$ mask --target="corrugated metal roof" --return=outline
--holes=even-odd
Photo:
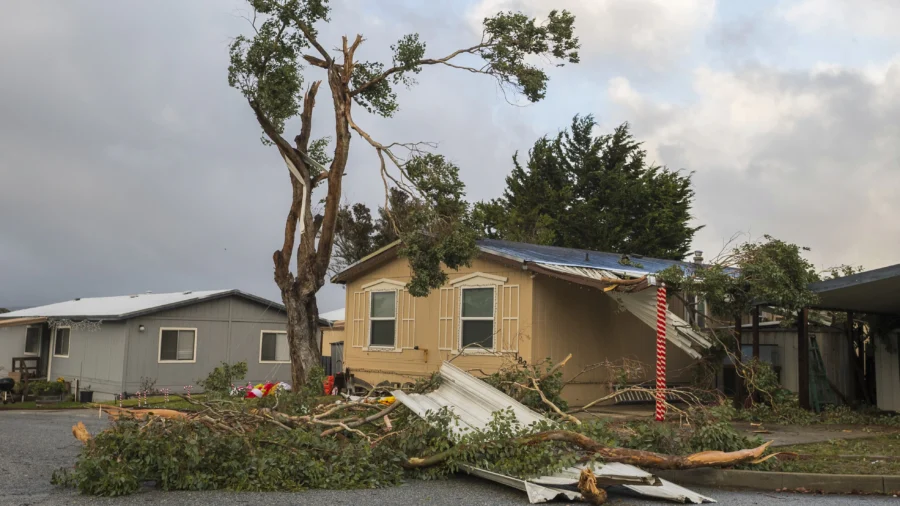
[[[236,290],[213,290],[209,291],[191,291],[167,293],[148,293],[122,296],[83,298],[1,314],[0,318],[41,317],[83,319],[94,319],[113,320],[126,318],[161,310],[180,306],[229,295],[236,295],[268,305],[281,310],[285,309],[281,304]]]
[[[656,273],[674,265],[678,266],[688,273],[693,272],[694,264],[687,262],[654,258],[635,255],[629,255],[630,260],[634,265],[625,265],[621,262],[623,254],[611,253],[580,249],[555,247],[499,240],[485,239],[477,242],[479,248],[485,252],[512,259],[525,262],[531,262],[605,270],[617,274],[623,274],[629,277],[636,277]]]
[[[439,388],[426,394],[407,393],[400,390],[392,392],[396,399],[416,414],[422,417],[445,406],[458,417],[458,424],[451,427],[452,434],[458,438],[471,431],[485,428],[491,422],[493,413],[509,408],[523,427],[549,420],[484,382],[472,376],[448,362],[443,362],[440,371],[442,382]],[[597,477],[608,483],[618,483],[631,492],[646,496],[685,503],[716,502],[712,499],[661,479],[637,467],[619,463],[593,464],[592,469]],[[465,465],[464,469],[471,473],[526,492],[530,502],[537,503],[549,501],[559,497],[575,500],[582,496],[571,488],[577,484],[581,469],[574,467],[566,469],[554,475],[524,480]]]

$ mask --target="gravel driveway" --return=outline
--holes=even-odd
[[[433,482],[411,481],[402,486],[390,489],[335,491],[318,490],[296,493],[169,492],[147,490],[129,497],[113,499],[83,497],[72,491],[52,486],[49,482],[53,469],[72,465],[81,444],[71,436],[71,426],[82,420],[92,433],[102,429],[108,422],[97,418],[97,412],[86,410],[63,411],[0,411],[0,505],[53,505],[86,504],[147,505],[153,504],[190,505],[214,504],[220,506],[261,504],[272,505],[288,505],[307,504],[327,506],[338,505],[363,506],[385,504],[452,506],[463,505],[527,505],[524,493],[464,475],[454,479]],[[896,499],[884,497],[820,496],[768,493],[733,492],[717,490],[698,490],[723,504],[740,506],[747,505],[822,505],[826,506],[853,505],[897,504]],[[625,498],[616,498],[609,503],[618,505],[666,504]]]

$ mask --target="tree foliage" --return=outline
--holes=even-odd
[[[706,300],[713,314],[729,317],[747,314],[755,305],[764,304],[777,308],[790,315],[815,303],[818,297],[807,286],[821,278],[812,263],[803,256],[803,252],[809,249],[765,235],[761,241],[750,241],[737,245],[713,263],[702,267],[690,273],[686,273],[679,267],[670,268],[658,275],[671,290],[701,296]]]
[[[691,185],[691,175],[649,163],[639,141],[634,140],[627,124],[620,125],[612,134],[594,135],[596,123],[592,116],[574,116],[570,127],[553,138],[544,136],[536,141],[523,165],[516,154],[513,158],[513,170],[506,180],[507,186],[501,198],[477,204],[475,214],[481,234],[487,237],[566,247],[645,255],[661,258],[681,259],[688,253],[694,233],[700,228],[689,225],[694,194]]]
[[[286,221],[283,245],[273,254],[276,278],[288,315],[288,337],[294,384],[305,383],[320,354],[315,342],[317,312],[315,294],[324,284],[331,262],[339,220],[355,238],[366,236],[369,219],[361,209],[341,210],[342,184],[350,153],[351,131],[376,151],[387,198],[392,187],[403,193],[409,208],[408,227],[391,219],[393,233],[403,240],[402,254],[408,257],[415,273],[409,287],[412,294],[422,295],[441,284],[446,277],[440,265],[455,268],[468,262],[476,253],[467,204],[463,201],[464,187],[454,166],[439,155],[422,152],[422,142],[381,142],[364,129],[353,115],[354,104],[377,116],[392,117],[399,109],[397,88],[414,86],[416,76],[427,67],[438,65],[494,78],[505,91],[521,95],[533,102],[545,97],[548,74],[533,62],[562,64],[578,62],[578,40],[574,35],[574,16],[565,11],[551,11],[544,21],[514,12],[502,12],[484,19],[481,40],[440,57],[429,57],[426,42],[416,33],[404,35],[391,47],[391,62],[359,61],[355,54],[364,41],[361,35],[330,44],[319,41],[318,27],[330,21],[328,0],[248,0],[252,13],[253,33],[236,37],[230,48],[229,85],[238,90],[248,102],[263,132],[263,143],[275,145],[290,169],[292,198]],[[313,112],[319,88],[323,81],[329,91],[334,115],[333,136],[326,140],[312,141]],[[321,216],[312,217],[312,188],[324,187],[327,191]],[[286,125],[299,118],[300,128],[292,143],[284,136]],[[359,253],[352,241],[337,245],[339,254],[351,257]],[[299,242],[296,237],[298,224],[302,224]],[[307,77],[317,71],[320,80]],[[297,263],[292,273],[292,259]]]

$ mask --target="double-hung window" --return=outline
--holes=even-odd
[[[197,329],[169,328],[161,328],[160,333],[159,360],[158,361],[162,363],[167,362],[195,362],[196,348],[196,341]]]
[[[282,331],[262,331],[261,336],[260,363],[290,363],[290,357],[286,332]]]
[[[56,329],[55,336],[54,357],[68,357],[69,353],[70,335],[70,328],[66,327],[61,327]]]
[[[477,349],[494,350],[494,305],[495,287],[463,287],[461,291],[462,307],[460,315],[461,325],[461,347],[468,350]]]
[[[377,292],[371,292],[370,311],[370,334],[369,346],[373,347],[392,348],[396,348],[396,307],[397,291],[381,291]]]
[[[24,351],[25,355],[40,355],[40,343],[41,329],[38,327],[28,327],[26,330],[25,349]]]

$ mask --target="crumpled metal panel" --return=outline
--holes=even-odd
[[[698,359],[702,357],[701,353],[694,349],[694,346],[704,349],[711,347],[711,343],[707,337],[695,331],[690,324],[670,311],[667,311],[667,321],[666,336],[669,341],[676,345],[694,358]],[[656,290],[645,290],[645,291],[624,293],[618,292],[604,292],[617,301],[628,311],[635,315],[643,322],[655,330],[656,326]]]
[[[418,416],[425,417],[429,411],[436,411],[445,406],[458,417],[458,424],[450,429],[457,439],[473,429],[482,429],[490,423],[493,413],[505,409],[511,409],[518,421],[525,427],[548,419],[494,388],[448,362],[443,362],[440,371],[442,383],[439,388],[426,394],[407,393],[400,390],[392,392],[397,401],[402,403]],[[621,463],[593,464],[592,469],[599,482],[605,485],[620,485],[630,492],[644,496],[685,503],[716,502],[711,499],[661,479],[637,467]],[[549,501],[559,497],[571,500],[581,499],[581,495],[573,488],[577,483],[582,468],[571,467],[553,475],[524,480],[470,466],[464,466],[464,471],[527,492],[530,502],[537,503]]]

